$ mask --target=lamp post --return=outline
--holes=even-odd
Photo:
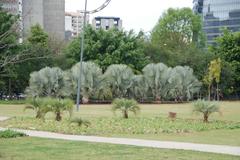
[[[86,24],[86,20],[87,14],[92,14],[98,12],[102,10],[106,7],[107,7],[111,0],[107,0],[99,7],[91,11],[87,11],[87,0],[85,0],[85,7],[83,12],[82,13],[84,14],[84,18],[82,31],[81,36],[81,44],[80,61],[80,67],[78,80],[77,95],[77,111],[79,111],[80,107],[80,99],[81,89],[82,73],[82,65],[84,50],[84,42],[85,36],[84,36]]]

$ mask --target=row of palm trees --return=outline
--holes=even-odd
[[[186,66],[179,66],[172,68],[161,63],[155,64],[150,64],[145,67],[140,75],[135,75],[130,67],[122,64],[110,65],[104,73],[99,66],[92,62],[83,62],[82,68],[81,93],[82,101],[88,103],[89,99],[102,100],[111,100],[115,98],[133,98],[139,101],[150,100],[158,101],[169,100],[183,101],[192,99],[200,90],[201,84],[194,75],[192,69]],[[29,87],[27,87],[26,92],[30,97],[76,97],[77,83],[80,71],[80,64],[78,63],[69,70],[63,71],[59,68],[51,68],[47,67],[37,72],[33,72],[30,77]]]

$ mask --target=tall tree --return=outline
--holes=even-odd
[[[232,90],[233,94],[239,98],[240,94],[240,32],[238,32],[234,33],[227,30],[224,30],[222,36],[217,38],[216,41],[216,45],[212,47],[211,46],[211,51],[217,56],[221,58],[223,67],[224,66],[228,66],[227,67],[223,69],[222,76],[225,78],[224,81],[228,81],[229,82],[233,80],[233,83],[231,83],[225,84],[228,86],[221,86],[228,90]],[[227,68],[229,68],[229,71],[223,71]],[[229,75],[230,72],[232,72],[232,75]],[[225,75],[228,74],[228,76]]]
[[[205,82],[208,86],[208,90],[209,94],[208,95],[208,99],[211,100],[211,87],[213,83],[214,82],[215,82],[217,86],[216,89],[217,96],[217,100],[219,100],[219,86],[221,74],[221,59],[219,58],[214,60],[213,60],[210,62],[207,75],[206,75],[204,80]]]
[[[144,36],[142,32],[137,35],[132,31],[127,32],[120,30],[114,29],[107,31],[101,30],[103,29],[97,30],[93,29],[90,25],[86,28],[85,35],[86,39],[85,40],[85,48],[84,61],[92,61],[99,65],[105,71],[109,65],[114,64],[126,64],[137,72],[139,71],[149,62],[147,57],[145,57],[144,52],[143,44],[144,40]],[[67,61],[71,66],[79,61],[80,45],[80,37],[71,42],[69,46],[67,47],[66,52]]]
[[[8,12],[3,11],[1,7],[0,8],[0,72],[3,72],[6,66],[17,59],[15,52],[16,52],[18,48],[17,35],[18,37],[17,30],[17,17],[7,13]]]
[[[204,41],[203,36],[201,19],[199,15],[194,14],[192,10],[190,8],[186,8],[176,9],[170,8],[165,13],[164,12],[162,17],[160,17],[159,21],[152,31],[151,37],[152,43],[162,46],[167,46],[174,50],[177,49],[183,48],[183,47],[187,46],[193,42],[200,45],[204,45]]]
[[[45,55],[40,54],[36,55],[27,49],[30,47],[23,44],[19,44],[19,40],[20,27],[18,22],[18,17],[10,14],[6,12],[0,7],[0,50],[0,72],[4,72],[5,68],[11,65],[17,64],[29,60],[34,59],[41,58]]]
[[[33,71],[34,65],[37,66],[37,63],[31,63],[31,66],[27,65],[27,62],[37,60],[34,62],[38,62],[38,64],[41,64],[39,60],[40,59],[46,58],[46,52],[42,49],[43,47],[47,48],[46,46],[38,47],[41,45],[36,45],[32,43],[38,41],[36,39],[31,42],[27,42],[19,43],[20,37],[19,38],[20,29],[18,17],[10,14],[6,12],[0,7],[0,81],[1,81],[0,85],[1,91],[6,92],[7,88],[10,95],[13,91],[15,92],[19,92],[23,91],[27,84],[29,78],[29,74]],[[38,38],[43,40],[47,38],[45,34],[43,35],[45,36]],[[40,31],[42,30],[37,30]]]
[[[150,60],[155,63],[159,63],[160,62],[172,67],[179,66],[188,66],[192,68],[194,72],[198,79],[203,79],[207,68],[208,63],[212,60],[214,56],[206,51],[205,44],[206,40],[203,32],[202,31],[202,21],[200,16],[194,14],[190,8],[174,9],[170,8],[162,15],[152,31],[151,34],[150,40],[145,42],[145,55],[150,57]]]
[[[49,46],[49,38],[48,36],[41,27],[38,24],[31,27],[29,35],[22,45],[21,46],[26,54],[32,55],[32,59],[31,57],[26,61],[24,61],[20,63],[18,63],[11,67],[11,71],[15,74],[11,77],[12,85],[12,91],[15,92],[23,92],[28,85],[29,80],[30,78],[30,74],[35,71],[38,71],[43,68],[47,66],[52,66],[52,60],[53,54]]]

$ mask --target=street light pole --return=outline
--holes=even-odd
[[[79,75],[78,80],[77,97],[77,111],[79,111],[80,107],[80,101],[81,89],[82,77],[82,73],[83,69],[82,66],[84,50],[84,39],[85,39],[84,35],[86,26],[86,22],[87,14],[92,14],[100,11],[104,9],[111,1],[112,0],[107,0],[99,7],[94,10],[90,11],[87,11],[87,0],[85,0],[85,8],[83,13],[84,15],[84,19],[82,31],[81,36],[81,45],[80,62]]]
[[[82,65],[84,50],[84,38],[85,38],[84,36],[86,24],[87,8],[87,0],[85,0],[84,18],[82,31],[81,36],[81,47],[80,62],[80,67],[79,72],[78,83],[77,98],[77,111],[79,111],[80,107],[80,97],[81,89],[82,73]]]

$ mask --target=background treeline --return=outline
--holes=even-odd
[[[226,30],[223,32],[223,36],[218,38],[215,46],[208,48],[206,45],[206,39],[202,30],[202,22],[200,16],[196,15],[188,8],[180,9],[169,9],[162,15],[150,34],[145,33],[140,31],[137,35],[134,31],[126,31],[113,29],[108,31],[94,29],[90,26],[86,27],[85,38],[86,36],[84,61],[96,65],[104,75],[110,72],[108,67],[117,64],[121,64],[126,65],[130,73],[135,79],[134,83],[139,83],[139,87],[143,87],[146,84],[141,76],[146,75],[146,66],[152,66],[153,67],[166,65],[167,70],[173,74],[181,74],[182,70],[192,72],[191,75],[195,75],[198,80],[202,85],[199,96],[204,97],[208,96],[209,85],[204,82],[204,79],[208,73],[210,61],[221,58],[221,76],[219,86],[219,90],[222,98],[239,98],[240,92],[240,64],[240,33],[232,33]],[[80,45],[80,37],[74,39],[69,42],[62,42],[47,35],[38,24],[33,26],[29,32],[29,36],[20,45],[18,42],[19,34],[16,28],[17,18],[0,10],[0,84],[0,92],[6,94],[12,95],[16,93],[23,93],[28,86],[31,86],[30,75],[33,71],[38,71],[45,67],[57,67],[65,72],[73,70],[74,66],[79,61]],[[157,100],[167,99],[174,100],[188,99],[187,95],[175,96],[168,96],[174,94],[169,92],[164,95],[155,95],[150,90],[147,86],[148,91],[139,94],[147,94],[147,96]],[[216,82],[213,81],[210,87],[212,95],[217,93]],[[137,99],[142,99],[145,95],[138,95]],[[128,97],[131,92],[126,92]],[[93,97],[90,94],[87,98]],[[71,91],[74,92],[74,86]],[[181,66],[189,66],[187,67],[179,67]]]

